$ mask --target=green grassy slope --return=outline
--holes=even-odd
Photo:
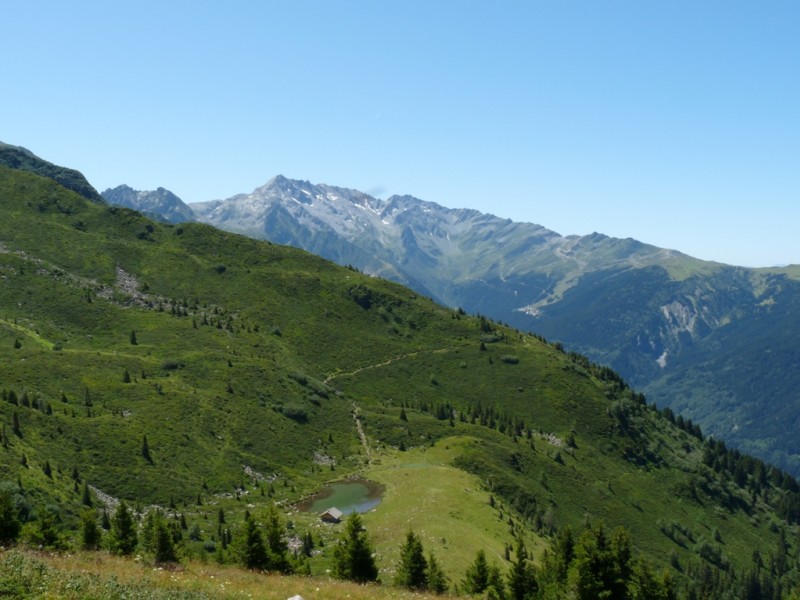
[[[366,517],[388,574],[407,526],[418,527],[455,580],[478,549],[489,547],[496,556],[521,533],[539,554],[547,536],[566,524],[578,529],[585,520],[629,527],[637,549],[659,565],[701,562],[747,566],[755,548],[767,555],[798,514],[795,481],[752,461],[738,473],[744,459],[703,443],[681,419],[682,428],[651,409],[612,373],[527,334],[441,307],[400,286],[336,266],[307,253],[230,234],[197,224],[178,226],[155,223],[132,211],[89,203],[49,179],[0,167],[0,422],[5,423],[0,450],[0,479],[21,482],[33,510],[52,502],[59,506],[66,524],[75,523],[84,480],[103,493],[142,504],[177,505],[212,543],[216,508],[224,506],[235,523],[248,503],[257,507],[271,496],[287,506],[329,480],[361,471],[388,486],[384,504]],[[312,515],[294,515],[292,519],[331,542],[336,530],[320,529]],[[444,535],[468,522],[477,526],[470,535]],[[329,557],[322,553],[311,569],[324,572]],[[146,435],[149,459],[141,451]]]

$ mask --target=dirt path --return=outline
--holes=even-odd
[[[353,401],[353,410],[352,412],[358,435],[365,450],[368,464],[372,464],[372,459],[370,447],[362,426],[359,415],[359,406]]]
[[[364,366],[357,369],[351,372],[341,372],[330,375],[323,381],[327,384],[337,378],[345,376],[353,376],[367,370],[379,368],[390,365],[395,362],[409,358],[424,353],[430,353],[443,352],[469,345],[464,343],[462,346],[456,345],[438,349],[430,350],[420,350],[416,351],[389,359],[383,362]]]

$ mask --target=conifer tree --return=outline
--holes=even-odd
[[[33,546],[40,546],[44,548],[59,549],[62,547],[60,528],[60,517],[56,508],[52,506],[46,506],[37,513],[31,528],[26,527],[26,541]]]
[[[310,531],[307,531],[303,537],[302,550],[303,554],[308,557],[311,557],[315,545],[314,542],[313,537]]]
[[[177,558],[172,531],[163,513],[159,508],[148,512],[142,531],[142,546],[144,550],[152,554],[154,562],[157,564],[176,562]]]
[[[150,454],[148,442],[146,434],[145,436],[144,434],[142,443],[141,452],[142,456],[150,463],[153,463],[152,458]]]
[[[81,493],[81,501],[84,506],[92,507],[92,494],[89,490],[89,484],[84,481],[83,484],[83,490]]]
[[[21,527],[16,499],[18,489],[14,489],[12,482],[3,482],[0,485],[0,544],[6,544],[15,541],[19,535]]]
[[[94,512],[90,509],[85,509],[81,514],[81,545],[83,549],[90,550],[96,550],[99,548],[102,536],[101,529],[97,524]]]
[[[364,583],[377,580],[378,570],[372,555],[372,549],[363,526],[359,513],[352,513],[346,521],[342,536],[334,550],[332,575],[336,578]]]
[[[427,588],[427,564],[424,554],[423,547],[418,537],[414,534],[413,530],[409,530],[406,536],[406,540],[400,549],[400,563],[398,566],[395,578],[395,584],[409,589],[422,590]]]
[[[243,532],[237,536],[238,544],[236,550],[238,562],[248,569],[259,570],[264,570],[268,568],[268,558],[267,549],[260,531],[257,525],[250,514],[246,512]]]
[[[438,595],[446,592],[448,588],[447,578],[441,568],[432,551],[428,554],[427,565],[428,566],[427,573],[427,586],[430,591]]]
[[[138,344],[136,336],[136,333],[133,329],[130,334],[130,344],[132,345],[136,345]]]
[[[291,568],[287,557],[288,545],[283,535],[284,528],[277,510],[274,504],[269,504],[265,518],[265,522],[266,544],[268,556],[268,564],[267,569],[271,571],[278,571],[284,573],[290,572]]]
[[[538,587],[534,571],[528,560],[527,550],[522,539],[519,539],[516,555],[516,559],[508,575],[508,584],[511,600],[526,600],[534,597]]]
[[[504,580],[499,567],[496,563],[489,566],[486,593],[487,598],[490,598],[498,600],[506,600],[506,590]]]
[[[479,550],[473,563],[468,568],[465,574],[465,578],[462,584],[463,591],[468,594],[479,594],[486,590],[488,586],[489,572],[489,568],[484,550]]]
[[[108,541],[109,550],[112,554],[123,555],[129,555],[133,553],[136,547],[138,539],[133,517],[124,500],[123,499],[118,506],[111,520],[111,526]]]
[[[19,421],[18,415],[16,411],[12,415],[12,430],[18,437],[22,437],[22,434]]]

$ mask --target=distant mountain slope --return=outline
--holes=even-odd
[[[781,415],[781,421],[800,419],[800,369],[791,348],[800,331],[800,319],[795,308],[800,296],[800,269],[746,269],[698,260],[672,250],[665,250],[630,239],[615,239],[599,234],[564,237],[536,224],[517,223],[473,210],[447,208],[408,196],[395,196],[383,201],[358,191],[277,177],[249,194],[239,194],[228,199],[192,205],[199,220],[231,231],[300,247],[342,264],[351,264],[366,272],[399,281],[448,305],[484,314],[524,329],[536,331],[617,370],[659,404],[671,406],[699,421],[707,431],[800,474],[800,453],[793,430],[770,426],[764,415]]]
[[[492,559],[509,568],[502,549],[520,535],[536,542],[537,561],[546,538],[567,526],[578,529],[586,519],[629,528],[638,552],[688,582],[699,569],[747,572],[756,549],[767,563],[781,542],[797,548],[792,527],[800,521],[800,487],[787,473],[703,439],[696,425],[650,407],[613,372],[534,336],[436,304],[403,286],[335,265],[302,250],[253,240],[198,223],[175,225],[155,222],[132,210],[88,202],[48,179],[0,166],[0,420],[0,480],[22,493],[31,513],[52,503],[66,524],[75,523],[82,503],[81,486],[101,502],[122,498],[173,508],[197,525],[196,551],[210,557],[201,543],[215,541],[224,517],[238,537],[245,510],[258,514],[276,498],[289,505],[329,480],[367,471],[438,481],[441,468],[469,475],[455,489],[490,513]],[[465,521],[463,499],[451,494],[433,504],[405,495],[403,486],[367,517],[371,530],[381,532],[379,556],[395,551],[418,513],[436,511],[432,519],[450,524],[454,532],[425,537],[456,581],[483,544],[481,537],[453,541]],[[333,541],[327,538],[320,567],[327,569]],[[385,523],[403,523],[388,535]],[[416,491],[434,497],[441,489]]]
[[[0,142],[0,164],[13,169],[23,170],[53,179],[66,188],[76,192],[86,199],[96,202],[103,202],[102,198],[79,171],[55,165],[40,158],[25,148],[10,145]]]
[[[121,185],[114,188],[103,191],[101,195],[109,204],[130,208],[166,222],[175,223],[187,222],[195,220],[193,210],[173,193],[161,187],[154,191],[137,191],[126,185]]]

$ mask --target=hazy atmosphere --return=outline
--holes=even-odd
[[[99,2],[5,2],[3,36],[8,55],[3,78],[3,119],[0,141],[27,147],[45,159],[81,170],[98,190],[126,183],[137,189],[168,188],[189,203],[251,191],[276,174],[362,190],[380,197],[406,193],[450,207],[469,207],[515,220],[539,223],[562,234],[599,232],[680,250],[700,258],[748,266],[800,263],[800,79],[799,4],[792,2],[547,3],[403,2],[163,2],[109,3]]]

